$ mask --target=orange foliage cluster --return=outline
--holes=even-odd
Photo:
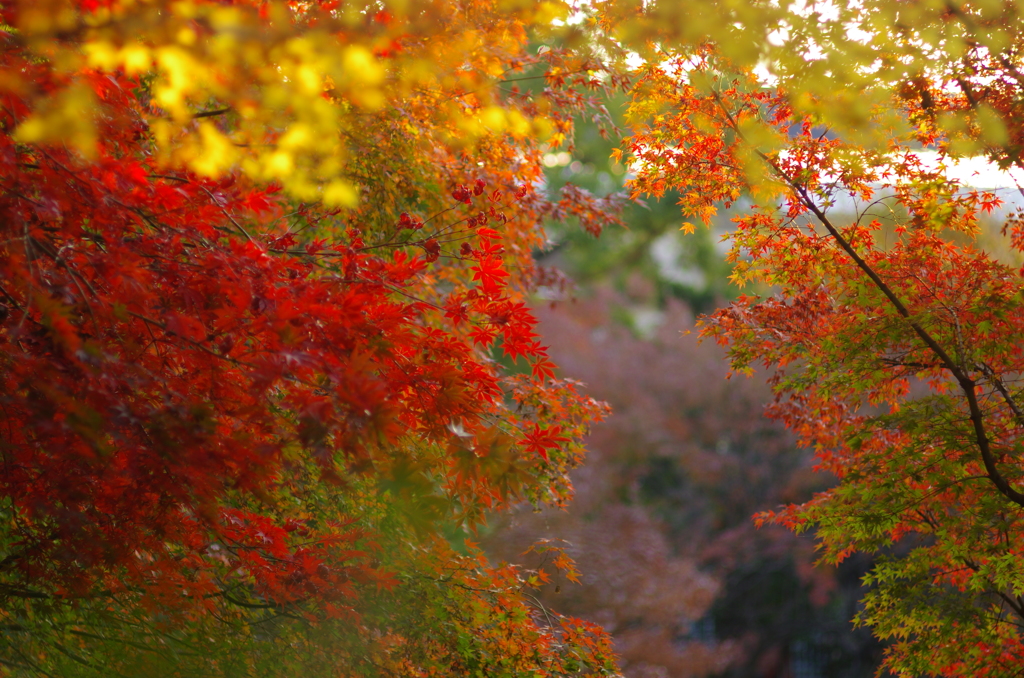
[[[1022,274],[1016,216],[1004,221],[1009,240],[988,252],[981,224],[1003,201],[992,192],[961,185],[947,170],[966,154],[980,153],[1001,167],[1022,167],[1017,143],[1021,137],[1019,47],[984,43],[997,30],[976,17],[1001,11],[1007,26],[1020,21],[1017,6],[946,3],[940,17],[922,2],[918,16],[964,36],[962,57],[915,74],[883,68],[870,94],[875,102],[859,134],[838,109],[808,93],[775,85],[706,44],[666,54],[643,71],[632,106],[635,132],[627,144],[639,163],[635,191],[656,194],[675,189],[684,214],[708,221],[720,205],[743,200],[730,235],[737,282],[763,284],[771,293],[744,296],[704,321],[703,334],[729,347],[733,369],[750,373],[756,364],[771,368],[776,399],[769,412],[815,451],[819,469],[835,474],[840,484],[804,503],[762,514],[758,521],[817,531],[824,561],[837,564],[855,553],[884,554],[864,580],[870,586],[857,620],[890,642],[885,666],[901,676],[1018,676],[1024,651],[1021,555],[1024,470],[1019,453],[1024,422],[1021,405]],[[891,43],[911,55],[925,49],[903,25]]]

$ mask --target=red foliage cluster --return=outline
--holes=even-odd
[[[262,640],[250,629],[280,617],[293,624],[360,619],[359,626],[333,628],[395,671],[441,672],[486,654],[502,665],[557,671],[564,660],[597,673],[613,670],[600,630],[573,620],[533,617],[515,568],[490,568],[472,547],[459,556],[440,535],[478,525],[484,513],[523,499],[561,503],[571,494],[567,471],[581,460],[580,436],[602,407],[557,380],[524,298],[541,214],[551,209],[530,183],[539,170],[536,141],[492,134],[475,149],[442,144],[432,119],[407,117],[425,105],[418,94],[365,125],[350,171],[360,179],[356,207],[346,210],[295,196],[295,186],[260,180],[235,168],[203,174],[158,152],[158,128],[170,116],[156,104],[150,74],[89,68],[70,73],[37,54],[41,44],[78,53],[75,41],[90,35],[96,2],[68,9],[82,31],[29,40],[20,33],[1,33],[0,74],[16,74],[32,87],[0,82],[0,545],[0,620],[20,619],[14,607],[32,600],[75,620],[0,647],[0,662],[46,666],[47,640],[98,623],[107,631],[74,637],[85,657],[120,632],[144,654],[165,641],[136,640],[133,619],[228,644]],[[94,148],[45,140],[26,144],[15,130],[71,90],[92,96],[97,133]],[[435,642],[389,618],[390,607],[407,598],[453,621]],[[239,7],[238,15],[268,31],[284,17],[303,40],[303,7],[267,10]],[[213,107],[182,126],[182,139],[220,115],[211,135],[243,128],[229,107]],[[417,152],[381,176],[374,162],[396,138],[400,128]],[[425,21],[420,42],[398,38],[408,48],[432,49],[446,23]],[[40,30],[23,4],[0,14],[0,23]],[[501,354],[530,363],[532,376],[508,376],[495,358]],[[522,50],[526,32],[513,17],[505,48]],[[223,8],[203,6],[215,19],[193,22],[207,41]],[[350,669],[360,663],[340,650],[325,665]],[[313,641],[300,633],[277,647],[285,654]],[[350,110],[337,92],[323,96],[338,116]],[[449,201],[432,188],[452,177],[457,180]],[[516,69],[529,59],[493,52]],[[418,577],[437,584],[438,590],[424,595]],[[505,644],[534,647],[507,657]],[[203,670],[228,670],[213,657]],[[273,129],[263,137],[269,146],[281,141]],[[258,644],[249,657],[270,656]]]

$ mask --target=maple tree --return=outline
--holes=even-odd
[[[732,366],[742,373],[758,362],[772,368],[776,398],[769,411],[816,451],[818,468],[839,477],[839,484],[809,501],[759,516],[760,521],[816,530],[823,561],[836,564],[858,551],[881,555],[865,579],[869,587],[857,619],[889,642],[884,666],[899,676],[1016,676],[1024,656],[1024,573],[1021,569],[1024,465],[1021,461],[1021,415],[1022,220],[1019,208],[1003,209],[1000,195],[967,186],[949,174],[957,160],[981,155],[1003,169],[1021,169],[1022,7],[1018,2],[869,2],[821,3],[653,3],[631,14],[629,3],[616,3],[609,14],[648,56],[629,111],[634,127],[627,148],[637,169],[634,191],[656,195],[675,189],[685,217],[707,221],[721,205],[740,207],[731,236],[736,281],[770,285],[771,295],[748,295],[704,320],[703,334],[729,346]],[[1005,237],[995,248],[979,224],[993,212]]]
[[[451,675],[602,675],[616,672],[607,638],[598,627],[532,605],[528,580],[516,567],[490,564],[473,544],[453,546],[488,513],[522,500],[560,504],[572,494],[567,472],[582,460],[581,436],[604,409],[555,375],[524,296],[540,276],[531,253],[544,245],[541,220],[560,213],[587,214],[589,228],[614,219],[613,205],[576,190],[549,197],[539,182],[541,149],[569,138],[573,112],[601,113],[595,90],[623,83],[590,57],[554,47],[527,50],[531,31],[559,39],[551,22],[569,11],[561,3],[123,2],[56,0],[4,3],[0,12],[0,212],[0,401],[3,461],[0,476],[0,675]],[[516,84],[526,70],[546,86],[530,91]],[[523,374],[503,370],[500,357],[528,365]]]

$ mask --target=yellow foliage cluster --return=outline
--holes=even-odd
[[[75,147],[86,157],[94,156],[103,108],[90,89],[72,77],[86,69],[139,75],[149,88],[151,106],[146,120],[155,144],[153,155],[168,165],[185,166],[205,176],[218,176],[237,168],[256,181],[278,183],[295,198],[354,208],[360,199],[359,181],[348,170],[370,120],[376,120],[385,108],[393,115],[429,109],[434,127],[447,130],[446,141],[457,147],[476,144],[490,135],[545,138],[555,130],[550,122],[500,104],[492,94],[509,66],[508,55],[523,52],[528,28],[546,27],[569,11],[562,2],[479,1],[461,8],[453,3],[412,3],[401,0],[383,3],[275,2],[242,6],[181,0],[123,1],[100,5],[89,13],[70,0],[21,0],[13,33],[22,44],[69,75],[67,88],[53,92],[34,91],[33,83],[6,72],[0,88],[35,98],[34,114],[20,123],[15,136],[25,143],[59,143]]]

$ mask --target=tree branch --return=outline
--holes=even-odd
[[[997,468],[995,457],[985,427],[984,420],[975,389],[977,384],[915,318],[896,294],[843,235],[811,197],[806,188],[786,173],[766,154],[751,144],[751,149],[772,169],[775,174],[793,190],[801,202],[826,229],[832,238],[887,299],[898,314],[906,321],[917,336],[939,360],[944,368],[952,374],[966,398],[975,439],[988,477],[1003,496],[1024,508],[1024,493],[1013,488]],[[725,105],[717,91],[712,89],[713,96],[734,131],[745,143],[749,142]]]
[[[805,188],[795,183],[762,153],[758,151],[759,155],[767,161],[798,194],[802,202],[828,231],[832,238],[837,243],[890,302],[900,316],[904,318],[918,337],[939,359],[942,364],[953,376],[966,398],[976,443],[979,449],[988,476],[996,487],[1004,496],[1024,508],[1024,494],[1014,489],[998,470],[985,427],[983,416],[976,394],[976,383],[915,318],[893,291],[858,253],[810,197]]]

